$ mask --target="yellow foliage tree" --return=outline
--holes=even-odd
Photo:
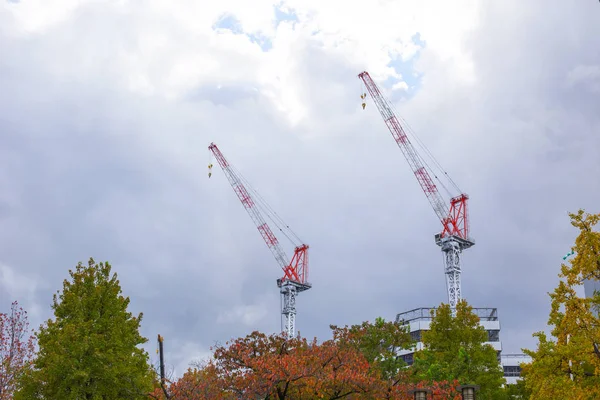
[[[583,284],[586,279],[600,280],[600,232],[592,230],[600,220],[600,214],[589,214],[580,209],[577,214],[569,214],[572,225],[579,229],[579,234],[572,249],[576,256],[567,264],[563,263],[559,276],[562,280],[551,295],[551,310],[548,324],[553,327],[551,333],[554,338],[548,338],[544,332],[537,332],[533,335],[539,339],[537,351],[525,350],[532,358],[532,363],[523,367],[523,375],[532,400],[577,399],[585,400],[600,399],[600,319],[598,311],[600,307],[600,293],[596,293],[593,298],[579,297],[576,292],[576,287]]]

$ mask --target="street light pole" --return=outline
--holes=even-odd
[[[475,400],[475,393],[479,388],[479,386],[475,385],[461,385],[456,388],[461,392],[462,399],[465,400]]]
[[[408,394],[413,394],[413,400],[427,400],[428,394],[433,392],[429,389],[425,388],[418,388],[410,390],[409,390]]]

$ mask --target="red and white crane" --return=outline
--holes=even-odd
[[[281,311],[285,326],[282,330],[286,333],[288,338],[294,337],[296,332],[295,326],[296,314],[295,300],[297,294],[313,287],[308,281],[308,245],[303,243],[289,227],[248,183],[236,169],[229,163],[215,144],[211,143],[209,149],[217,160],[237,196],[245,208],[277,262],[283,270],[283,277],[276,280],[283,300]],[[295,245],[294,254],[291,260],[287,257],[279,241],[263,217],[263,212],[276,227]],[[209,178],[211,175],[212,164],[209,163]]]
[[[461,267],[460,258],[462,251],[474,245],[474,241],[469,236],[469,231],[467,207],[468,196],[463,193],[450,199],[450,207],[447,206],[431,176],[432,175],[445,187],[436,175],[429,172],[430,168],[411,143],[403,127],[398,120],[389,102],[385,98],[366,70],[358,75],[365,85],[368,92],[375,103],[386,125],[403,153],[433,209],[442,224],[442,232],[435,235],[435,241],[441,248],[445,256],[445,271],[449,303],[450,307],[455,308],[457,303],[461,300]],[[444,171],[444,174],[449,181],[460,194],[460,190]],[[367,93],[362,93],[363,100],[362,107],[365,108],[364,100]]]

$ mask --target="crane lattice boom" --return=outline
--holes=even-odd
[[[359,78],[363,81],[371,97],[375,103],[384,121],[396,142],[402,151],[421,187],[443,227],[441,236],[455,235],[463,239],[468,239],[468,223],[466,209],[466,204],[468,197],[465,193],[451,199],[449,210],[429,173],[423,164],[419,155],[406,134],[402,126],[399,122],[389,103],[382,94],[377,86],[368,73],[366,71],[359,74]]]
[[[286,332],[289,338],[295,336],[295,298],[297,293],[312,288],[308,280],[308,245],[298,243],[295,248],[293,257],[289,261],[280,243],[261,213],[257,204],[247,189],[239,175],[232,167],[216,145],[212,142],[209,148],[221,167],[238,198],[245,208],[274,257],[284,273],[282,278],[277,279],[277,284],[284,299],[282,312],[286,321]],[[280,230],[289,229],[286,225],[280,227]],[[213,166],[209,164],[209,169]]]
[[[474,243],[469,237],[469,229],[467,209],[468,196],[464,193],[450,199],[450,207],[448,208],[418,153],[410,141],[389,103],[382,94],[366,70],[358,75],[365,85],[368,92],[375,103],[384,121],[411,168],[416,178],[442,225],[441,233],[435,236],[436,242],[445,254],[446,271],[449,301],[451,307],[455,307],[457,302],[461,299],[460,269],[460,255],[463,249],[471,247]]]

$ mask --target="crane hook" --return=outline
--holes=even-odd
[[[364,101],[366,97],[366,93],[364,93],[360,96],[362,100],[363,98],[363,102],[361,104],[363,110],[364,110],[366,106],[366,102]]]
[[[209,163],[208,168],[208,177],[210,178],[212,174],[212,170],[213,164],[211,163]]]

